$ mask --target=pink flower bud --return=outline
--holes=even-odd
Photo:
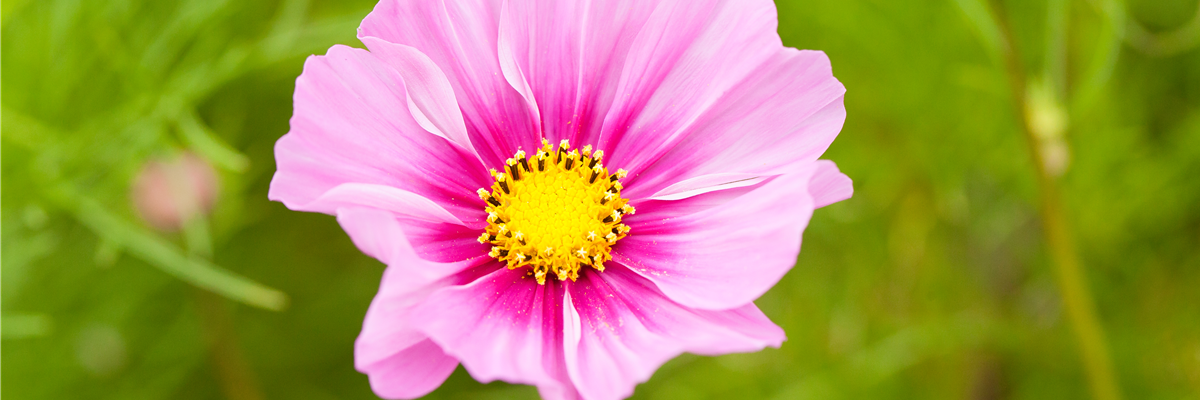
[[[150,160],[143,167],[134,181],[131,194],[135,208],[142,219],[155,228],[164,231],[178,231],[188,219],[210,212],[219,191],[216,173],[208,162],[189,152],[175,157]]]

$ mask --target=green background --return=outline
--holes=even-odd
[[[635,398],[913,399],[1090,399],[1078,341],[1066,312],[1043,233],[1039,189],[1020,111],[1061,117],[1066,131],[1049,139],[1070,153],[1061,179],[1055,180],[1122,394],[1129,399],[1200,399],[1200,54],[1197,0],[1010,0],[864,1],[779,1],[779,32],[787,46],[825,50],[846,90],[846,127],[826,155],[856,182],[853,199],[816,211],[795,268],[756,303],[789,334],[782,348],[720,357],[680,356],[636,389]],[[331,216],[293,212],[266,199],[275,141],[288,130],[294,81],[306,56],[340,43],[361,47],[353,33],[374,3],[367,1],[166,1],[4,0],[2,39],[2,394],[7,399],[373,398],[365,376],[353,370],[352,346],[384,266],[358,252]],[[130,205],[130,182],[145,161],[189,149],[218,166],[223,190],[212,215],[182,233],[159,233],[140,222]],[[502,383],[478,384],[460,368],[431,398],[534,398],[535,389]],[[245,302],[234,302],[188,283],[197,280]]]

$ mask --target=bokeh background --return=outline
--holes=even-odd
[[[795,268],[757,303],[790,337],[780,349],[718,357],[682,356],[668,363],[636,391],[635,398],[894,399],[1085,399],[1094,397],[1044,229],[1048,217],[1064,221],[1103,335],[1102,349],[1113,366],[1112,384],[1129,399],[1200,399],[1200,74],[1198,0],[861,0],[827,1],[779,0],[779,32],[787,46],[825,50],[847,91],[845,128],[824,158],[833,159],[856,183],[853,199],[816,211]],[[374,399],[365,378],[352,367],[352,346],[384,266],[359,252],[330,216],[292,212],[266,198],[275,141],[288,130],[293,86],[305,57],[339,43],[360,47],[354,31],[373,1],[267,0],[5,0],[2,4],[2,303],[2,397],[10,399]],[[532,387],[475,382],[460,368],[430,399],[535,398]],[[154,190],[203,196],[189,208],[212,212],[183,222],[155,213]],[[1051,216],[1042,207],[1046,187],[1062,196],[1062,210]]]

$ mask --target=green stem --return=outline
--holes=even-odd
[[[1015,109],[1033,161],[1039,190],[1043,229],[1068,320],[1077,339],[1092,395],[1099,400],[1121,400],[1120,391],[1108,350],[1104,332],[1096,314],[1095,307],[1087,286],[1083,268],[1077,254],[1062,201],[1061,189],[1055,177],[1047,168],[1045,141],[1033,132],[1029,123],[1026,80],[1018,54],[1013,47],[1002,49],[1005,66],[1010,82]],[[1008,43],[1013,43],[1012,36],[1002,12],[994,12],[1001,32]]]

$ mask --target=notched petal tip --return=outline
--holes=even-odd
[[[827,160],[817,160],[817,168],[808,185],[808,190],[813,199],[814,208],[819,208],[851,198],[853,194],[853,183],[851,179],[840,171],[834,162]]]

